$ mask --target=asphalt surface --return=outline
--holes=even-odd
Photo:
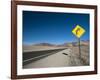
[[[48,56],[56,53],[65,49],[65,48],[61,49],[57,49],[47,50],[38,51],[24,52],[23,55],[23,65],[24,65],[28,64],[32,62],[40,59]]]

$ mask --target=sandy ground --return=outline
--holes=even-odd
[[[73,53],[72,51],[74,58],[75,56],[75,60],[78,59],[79,59],[83,65],[89,65],[89,46],[81,46],[81,59],[79,56],[79,52],[78,47],[73,47],[72,49]],[[76,62],[77,62],[77,61],[76,60]],[[75,62],[74,63],[75,65]]]
[[[49,50],[58,49],[67,48],[65,47],[59,47],[51,46],[53,47],[47,46],[24,46],[23,48],[23,52],[24,52],[37,51]]]
[[[80,59],[79,54],[78,47],[71,47],[62,51],[60,51],[58,52],[43,58],[36,61],[34,61],[28,64],[23,66],[23,68],[40,68],[55,67],[60,67],[75,66],[84,66],[89,65],[89,47],[87,46],[81,46],[81,57]],[[64,53],[66,54],[63,54]]]

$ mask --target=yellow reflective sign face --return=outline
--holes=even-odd
[[[79,38],[85,33],[85,29],[84,29],[79,25],[77,25],[72,31],[72,32],[75,36]]]

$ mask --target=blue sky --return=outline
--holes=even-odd
[[[63,13],[47,12],[41,12],[27,11],[23,11],[23,44],[30,44],[45,43],[58,44],[62,44],[66,42],[73,42],[77,40],[77,39],[75,35],[73,35],[72,30],[76,27],[74,26],[79,25],[81,26],[86,30],[85,34],[81,37],[81,40],[89,40],[89,25],[90,27],[89,20],[89,14],[72,13]]]

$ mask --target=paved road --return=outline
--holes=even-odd
[[[25,65],[31,63],[33,61],[35,61],[48,56],[56,53],[65,49],[67,48],[62,48],[58,49],[46,50],[37,51],[25,52],[23,54],[23,65]]]
[[[47,68],[47,67],[64,67],[65,66],[66,67],[66,66],[70,66],[71,64],[70,64],[71,62],[70,63],[71,53],[72,53],[72,50],[71,49],[61,49],[61,50],[54,50],[54,51],[51,51],[51,52],[50,51],[48,52],[49,55],[44,57],[37,60],[34,60],[28,63],[23,65],[23,68]],[[50,52],[50,53],[49,53]],[[27,59],[26,59],[27,60]],[[25,61],[25,60],[24,60]]]

